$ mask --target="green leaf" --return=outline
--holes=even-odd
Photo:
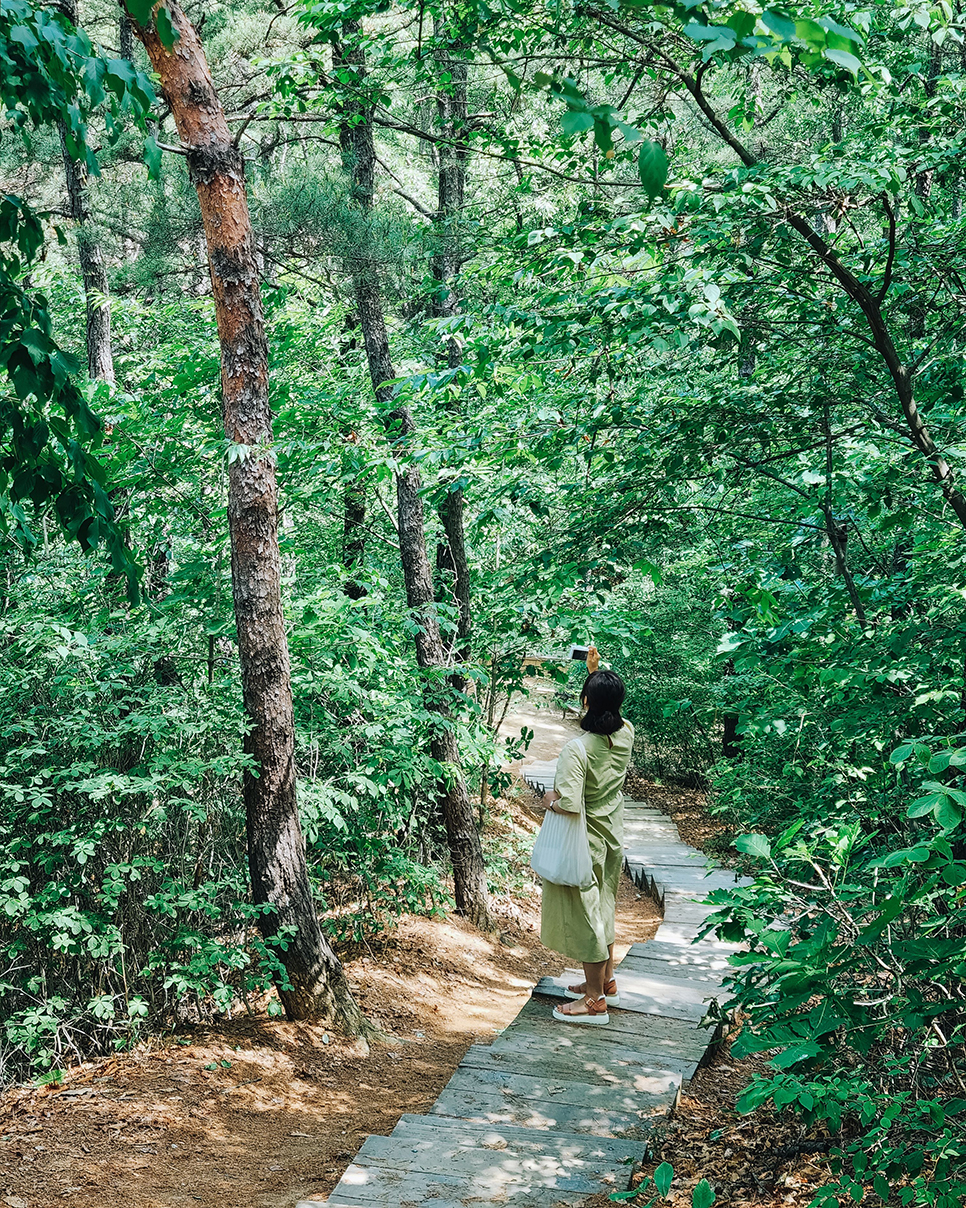
[[[129,14],[139,25],[145,26],[149,24],[154,6],[153,0],[127,0],[126,7]]]
[[[160,180],[160,174],[162,154],[161,149],[153,132],[145,139],[144,150],[144,159],[148,169],[148,177],[152,180]]]
[[[765,9],[761,15],[761,19],[764,25],[784,41],[791,41],[796,35],[796,26],[794,21],[785,14],[777,10],[771,9]]]
[[[650,199],[657,197],[662,191],[667,181],[669,166],[667,156],[662,146],[653,140],[642,143],[638,159],[638,172],[640,180]]]
[[[589,112],[569,111],[562,116],[561,125],[564,134],[569,136],[589,130],[594,126],[594,118]]]
[[[927,860],[930,854],[930,849],[922,844],[911,848],[900,849],[879,860],[873,862],[872,867],[892,868],[907,862],[915,863]]]
[[[823,53],[825,58],[842,66],[849,70],[853,75],[857,74],[861,67],[861,62],[857,57],[846,51],[839,49],[826,49]]]
[[[156,21],[159,37],[165,48],[171,49],[180,36],[172,24],[169,11],[166,6],[162,6],[157,12]]]
[[[615,127],[621,132],[626,143],[633,143],[642,141],[643,136],[639,130],[632,126],[622,121],[618,120]]]
[[[808,18],[795,20],[795,33],[800,40],[819,50],[826,46],[826,31],[814,21]]]
[[[932,792],[916,800],[909,806],[906,817],[911,818],[916,818],[924,816],[932,812],[940,802],[942,794],[936,792]]]
[[[768,859],[771,855],[771,845],[766,836],[759,834],[740,835],[734,842],[735,848],[739,851],[759,858]]]
[[[803,1061],[819,1055],[822,1051],[822,1046],[813,1041],[809,1041],[791,1046],[785,1049],[771,1060],[771,1064],[779,1069],[787,1069]]]
[[[654,1172],[653,1178],[656,1187],[658,1191],[663,1197],[667,1197],[673,1178],[674,1173],[672,1165],[666,1162],[662,1162]]]
[[[944,794],[936,814],[936,821],[945,831],[949,831],[957,827],[961,823],[963,815],[962,806],[949,794]]]
[[[706,1179],[702,1179],[695,1187],[692,1194],[692,1208],[709,1208],[716,1201],[716,1194],[710,1184]]]

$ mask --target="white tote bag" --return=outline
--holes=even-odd
[[[531,857],[531,867],[542,879],[556,884],[584,888],[593,883],[594,878],[592,862],[583,809],[578,813],[558,813],[548,811],[541,825]]]

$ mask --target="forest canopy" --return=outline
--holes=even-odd
[[[718,934],[749,945],[733,962],[732,996],[745,1021],[735,1048],[770,1058],[742,1102],[792,1113],[832,1151],[828,1185],[816,1201],[959,1206],[965,1194],[966,749],[963,142],[966,69],[963,14],[948,3],[906,5],[482,1],[198,4],[0,1],[0,522],[3,528],[0,621],[0,994],[6,1078],[35,1076],[171,1024],[269,1001],[271,1011],[366,1031],[335,954],[340,941],[376,934],[401,913],[454,909],[487,928],[507,890],[507,855],[482,828],[528,735],[499,736],[505,711],[542,662],[566,701],[580,688],[566,649],[592,640],[625,678],[641,773],[701,787],[735,841],[723,854],[754,878],[749,887],[714,893]]]

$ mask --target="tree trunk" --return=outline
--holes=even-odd
[[[111,320],[108,281],[102,250],[91,224],[91,215],[87,195],[87,170],[84,164],[73,159],[67,147],[66,126],[59,122],[59,128],[70,215],[75,224],[79,260],[86,301],[86,343],[89,375],[92,380],[101,380],[114,385],[115,379],[111,341]],[[78,25],[77,0],[59,0],[59,6],[74,26]]]
[[[432,271],[437,284],[434,302],[434,315],[439,318],[449,318],[459,310],[457,283],[463,260],[460,225],[464,207],[468,149],[462,141],[468,121],[468,63],[460,54],[465,50],[464,42],[451,35],[445,21],[437,19],[435,33],[441,47],[436,57],[441,78],[448,74],[450,82],[442,83],[437,93],[437,108],[440,132],[443,139],[438,146],[438,203],[435,219],[436,248],[432,263]],[[466,663],[469,659],[472,622],[470,578],[466,549],[464,517],[465,501],[463,488],[458,486],[448,491],[437,511],[446,536],[454,581],[453,591],[458,611],[458,623],[451,649],[459,663]],[[458,368],[462,358],[461,343],[454,333],[444,339],[445,361],[450,369]],[[466,689],[466,677],[455,669],[449,679],[458,692]]]
[[[425,708],[438,717],[430,738],[432,756],[445,769],[439,796],[452,860],[457,911],[478,926],[488,925],[488,899],[481,845],[459,759],[459,754],[448,707],[447,688],[439,673],[450,665],[441,635],[425,538],[420,475],[414,464],[405,465],[405,455],[415,433],[415,424],[407,407],[395,406],[386,416],[386,424],[400,463],[396,473],[398,536],[407,601],[417,627],[415,639],[417,662],[422,673]],[[389,408],[394,397],[389,383],[395,376],[382,305],[378,265],[370,244],[368,230],[357,233],[351,267],[354,290],[375,397],[380,406]],[[344,161],[352,180],[352,196],[363,216],[370,216],[373,203],[375,157],[370,110],[355,106],[354,123],[345,122],[342,138]],[[360,23],[348,20],[343,26],[346,45],[334,44],[334,56],[341,62],[355,66],[360,82],[366,71],[359,45]]]
[[[133,63],[134,55],[134,27],[132,19],[128,16],[121,3],[119,17],[119,48],[121,57]]]
[[[343,509],[342,563],[348,575],[343,591],[351,599],[361,599],[367,595],[366,589],[356,578],[354,573],[362,569],[365,557],[367,502],[365,489],[346,473],[351,472],[350,449],[357,441],[357,434],[344,424],[341,432],[344,441],[343,470],[345,485],[343,489]],[[356,316],[349,314],[345,322],[345,330],[348,338],[340,345],[340,359],[345,363],[346,355],[356,347],[355,329],[359,326]]]
[[[279,993],[289,1018],[329,1020],[356,1034],[367,1026],[352,998],[341,965],[320,931],[307,868],[305,847],[297,812],[294,758],[294,719],[289,660],[281,597],[277,483],[268,392],[267,346],[242,158],[232,139],[197,33],[178,5],[167,0],[166,8],[179,39],[169,51],[153,26],[134,25],[161,83],[184,147],[203,218],[222,357],[223,419],[231,449],[228,474],[233,593],[245,707],[251,724],[244,746],[256,766],[244,774],[249,863],[254,903],[266,908],[258,924],[286,970],[287,981],[279,977]]]

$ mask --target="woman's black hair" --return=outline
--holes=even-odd
[[[617,673],[610,670],[600,670],[590,674],[586,680],[581,691],[581,700],[586,704],[587,710],[580,723],[583,730],[605,736],[609,736],[621,729],[624,723],[619,710],[625,698],[625,685]]]

